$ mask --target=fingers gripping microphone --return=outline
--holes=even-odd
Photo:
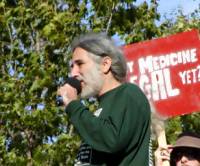
[[[80,94],[81,92],[81,84],[79,80],[73,77],[70,77],[66,79],[64,83],[64,84],[68,84],[77,90],[77,94]],[[57,96],[56,101],[56,102],[58,106],[62,106],[64,104],[63,99],[63,97],[61,96]]]

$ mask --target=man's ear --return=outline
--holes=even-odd
[[[102,68],[102,72],[106,74],[107,73],[110,71],[111,65],[112,63],[112,59],[110,57],[106,56],[104,57],[103,57],[101,66]]]

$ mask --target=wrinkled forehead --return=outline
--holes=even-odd
[[[80,59],[81,57],[81,59],[85,58],[89,58],[88,57],[89,52],[86,50],[80,47],[76,47],[78,48],[75,48],[72,54],[72,60]]]
[[[91,60],[95,62],[95,63],[99,63],[104,56],[105,55],[98,55],[94,53],[91,52],[79,47],[77,47],[74,51],[72,55],[72,58],[70,63],[72,63],[72,64],[81,61],[79,60],[85,61],[89,61]]]

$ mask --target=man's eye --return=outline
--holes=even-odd
[[[83,62],[78,62],[77,65],[80,66],[84,64]]]

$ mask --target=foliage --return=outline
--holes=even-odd
[[[0,165],[16,165],[17,162],[20,165],[58,165],[58,163],[66,165],[72,162],[80,139],[76,136],[69,134],[69,124],[68,119],[65,113],[55,105],[56,90],[60,80],[67,75],[68,71],[67,63],[69,58],[69,46],[72,39],[76,34],[84,30],[84,25],[82,25],[81,20],[84,17],[86,5],[84,1],[80,3],[77,1],[36,1],[11,1],[1,1],[0,6],[1,15],[0,24],[0,42],[1,40],[0,51],[1,57],[0,64],[1,68],[0,93],[0,98],[1,102],[0,109],[1,112],[0,116],[1,126],[0,130],[1,136],[1,143],[0,150],[1,156]],[[62,146],[66,148],[59,148]]]
[[[165,20],[159,27],[161,34],[161,36],[167,36],[171,34],[176,34],[176,33],[194,29],[194,28],[200,30],[200,3],[199,5],[195,11],[190,14],[186,15],[184,15],[181,9],[177,12],[170,14],[174,17],[172,18],[166,18]],[[168,143],[174,143],[177,137],[181,132],[186,131],[192,131],[200,134],[200,121],[199,123],[200,113],[198,112],[194,113],[177,117],[172,118],[167,121],[166,124],[166,129],[167,139]]]
[[[143,3],[137,7],[134,0],[103,0],[101,1],[87,0],[0,0],[0,7],[0,93],[0,165],[26,165],[30,166],[37,165],[73,165],[73,161],[78,147],[80,143],[80,139],[74,131],[64,111],[56,106],[55,100],[57,87],[63,79],[67,76],[69,71],[68,62],[70,58],[70,43],[75,36],[86,31],[106,31],[110,36],[117,35],[128,44],[167,35],[194,28],[200,28],[198,11],[194,12],[190,17],[184,16],[180,13],[176,16],[177,18],[174,23],[172,20],[167,20],[160,25],[156,24],[160,17],[156,9],[159,4],[152,0],[151,4]],[[168,124],[167,133],[170,137],[174,133],[178,124],[182,124],[178,130],[192,129],[199,130],[199,114],[189,115],[173,120]],[[88,105],[90,111],[94,111],[96,107],[96,102]]]
[[[162,36],[166,36],[171,34],[175,34],[176,33],[190,30],[195,28],[198,29],[199,29],[200,25],[200,3],[199,5],[195,11],[190,14],[186,15],[185,16],[180,8],[177,12],[173,12],[170,14],[174,17],[172,18],[168,18],[166,17],[164,22],[159,26],[161,33]],[[174,19],[175,18],[177,19]]]

